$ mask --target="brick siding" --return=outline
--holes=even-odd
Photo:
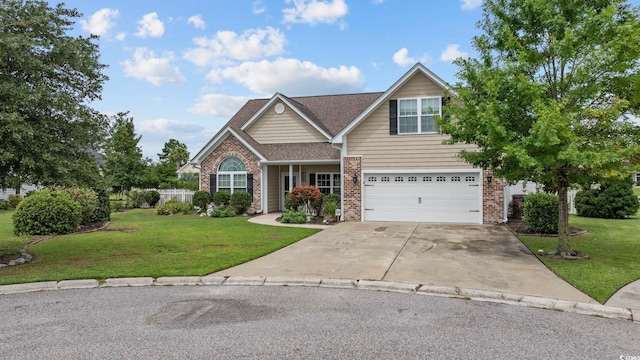
[[[344,192],[343,197],[344,207],[342,210],[345,221],[362,221],[361,213],[362,195],[361,160],[361,156],[350,156],[343,159],[344,165],[344,177],[343,181],[344,185]],[[358,176],[358,180],[354,185],[353,178],[354,173]]]
[[[482,201],[483,205],[483,224],[495,224],[504,220],[504,180],[501,178],[493,178],[491,184],[488,183],[486,175],[490,172],[487,170],[483,170],[482,174],[483,188],[483,197]]]
[[[216,174],[221,162],[228,157],[236,157],[244,163],[248,174],[253,174],[253,201],[247,212],[254,212],[261,208],[261,175],[260,168],[258,164],[259,158],[255,155],[232,135],[229,135],[217,148],[202,161],[201,166],[201,180],[200,189],[209,191],[210,187],[210,174]]]

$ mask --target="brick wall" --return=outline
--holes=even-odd
[[[482,174],[483,188],[483,224],[494,224],[504,220],[504,180],[501,178],[493,178],[491,184],[488,183],[486,175],[490,172],[487,170],[483,170]]]
[[[344,194],[342,194],[344,205],[343,211],[345,221],[362,221],[361,215],[362,193],[361,162],[361,156],[350,156],[343,159],[344,165]],[[358,176],[358,181],[354,185],[353,178],[354,173]]]
[[[236,157],[243,161],[248,173],[253,175],[253,200],[248,212],[252,212],[261,208],[261,179],[260,168],[258,164],[259,158],[238,141],[233,135],[229,135],[217,148],[202,161],[201,166],[201,181],[200,188],[209,192],[210,186],[210,174],[215,174],[221,162],[228,157]]]

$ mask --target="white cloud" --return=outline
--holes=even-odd
[[[282,11],[284,15],[283,20],[286,23],[304,23],[312,25],[323,23],[331,24],[348,13],[348,7],[344,0],[333,0],[329,1],[325,0],[286,0],[286,3],[293,3],[293,7],[283,9]]]
[[[107,34],[110,29],[116,25],[115,21],[120,15],[117,9],[102,8],[104,9],[99,10],[90,16],[89,20],[80,20],[80,22],[82,29],[92,34],[100,36]]]
[[[380,4],[384,3],[385,0],[372,0],[372,3],[378,5],[376,4]]]
[[[201,96],[197,101],[188,111],[193,113],[224,117],[230,117],[236,113],[249,99],[249,98],[241,96],[230,96],[221,94],[210,93]]]
[[[393,59],[394,63],[395,63],[400,66],[407,66],[416,62],[416,59],[413,58],[408,56],[408,49],[406,48],[402,48],[395,53],[394,52]]]
[[[115,37],[117,40],[121,41],[125,39],[126,38],[126,34],[123,32],[118,33]]]
[[[160,118],[160,119],[142,121],[135,128],[141,132],[151,134],[161,134],[184,133],[198,133],[205,129],[201,125],[194,123],[183,121]]]
[[[407,48],[402,48],[394,54],[392,58],[393,62],[400,66],[404,67],[405,66],[412,65],[419,61],[424,64],[430,63],[431,59],[428,54],[422,54],[418,59],[409,56],[409,52]]]
[[[482,4],[482,0],[461,0],[461,8],[464,10],[472,10],[481,6]]]
[[[241,35],[231,31],[218,31],[213,38],[200,37],[192,39],[198,47],[190,49],[185,53],[184,58],[189,61],[199,66],[206,66],[216,64],[223,60],[227,59],[244,61],[276,55],[282,53],[286,42],[284,34],[280,30],[269,27],[262,29],[253,29],[245,30]]]
[[[203,20],[201,15],[195,15],[188,18],[188,23],[192,25],[197,29],[204,29],[206,25],[205,21]]]
[[[271,95],[277,91],[292,96],[318,94],[347,93],[361,91],[364,83],[364,78],[360,70],[353,66],[344,66],[328,68],[324,68],[310,62],[293,59],[279,58],[273,61],[263,60],[259,62],[245,62],[240,65],[212,71],[207,78],[230,79],[249,88],[253,92],[267,96]]]
[[[147,37],[161,37],[164,33],[164,23],[158,19],[158,15],[155,11],[144,15],[138,23],[138,31],[135,35],[138,37],[146,38]]]
[[[468,53],[460,50],[459,45],[455,44],[452,44],[447,46],[447,47],[442,53],[439,60],[451,62],[459,58],[466,58],[468,57]]]
[[[177,140],[187,145],[190,155],[193,156],[201,149],[205,142],[209,140],[218,131],[213,129],[208,129],[196,123],[187,121],[159,118],[140,121],[136,121],[136,133],[142,136],[141,140],[139,144],[142,148],[146,157],[153,159],[157,159],[157,153],[161,152],[165,142],[172,138]]]
[[[127,60],[123,62],[125,74],[126,76],[147,81],[157,86],[163,83],[183,83],[187,81],[180,72],[178,68],[172,64],[173,58],[173,54],[169,52],[163,57],[157,57],[154,52],[150,51],[145,48],[136,48],[133,55],[133,60]]]
[[[252,10],[254,14],[258,15],[263,13],[266,11],[266,7],[262,1],[263,0],[255,0],[253,3],[253,8]]]

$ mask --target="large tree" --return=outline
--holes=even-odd
[[[627,117],[631,113],[637,114],[640,101],[640,31],[639,10],[619,0],[484,0],[483,19],[477,24],[484,33],[472,39],[479,58],[458,59],[460,84],[456,86],[454,100],[444,109],[449,113],[442,121],[442,131],[451,135],[451,143],[463,142],[477,145],[477,151],[465,151],[460,154],[463,159],[476,166],[488,169],[510,181],[525,180],[537,182],[559,193],[559,233],[557,251],[567,257],[576,256],[569,243],[567,191],[572,184],[593,182],[601,177],[628,176],[633,159],[640,154],[640,129]]]
[[[176,171],[180,169],[189,159],[189,153],[185,144],[175,139],[171,139],[165,143],[163,148],[162,153],[158,154],[159,160],[162,163],[170,162],[176,165]]]
[[[143,174],[145,164],[143,160],[142,151],[138,144],[142,136],[136,136],[133,118],[128,116],[128,113],[119,113],[111,118],[111,125],[105,151],[104,163],[102,167],[104,176],[108,184],[116,191],[128,191],[134,186],[138,185]]]
[[[100,98],[103,82],[108,79],[102,72],[105,66],[99,62],[99,50],[94,37],[71,36],[67,33],[72,29],[75,19],[82,15],[76,10],[66,8],[61,4],[51,8],[46,1],[30,0],[3,0],[0,5],[0,188],[18,187],[23,183],[48,185],[55,184],[83,184],[95,181],[97,172],[90,150],[98,150],[107,120],[87,104]]]

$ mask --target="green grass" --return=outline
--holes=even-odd
[[[6,284],[71,279],[103,279],[117,277],[201,276],[249,261],[291,244],[318,231],[313,229],[267,226],[249,223],[247,219],[241,217],[218,219],[188,215],[158,216],[151,210],[133,210],[125,212],[112,214],[112,222],[106,231],[60,236],[29,247],[29,252],[35,255],[35,259],[29,264],[0,269],[0,284]],[[0,237],[0,248],[16,243],[21,244],[27,243],[29,239],[17,238],[5,229],[11,226],[2,226]],[[10,223],[10,214],[4,211],[0,216],[0,224]]]
[[[635,195],[638,196],[640,196],[640,188],[634,188],[633,190]]]
[[[599,302],[604,303],[618,290],[625,285],[640,278],[640,218],[637,214],[635,217],[619,220],[600,219],[571,216],[570,221],[571,226],[588,229],[589,233],[571,238],[572,249],[590,254],[590,260],[562,260],[545,257],[539,257],[546,266],[559,276]],[[521,241],[536,255],[539,248],[549,252],[557,247],[557,238],[542,237],[520,236]]]
[[[29,238],[19,237],[13,234],[13,229],[11,216],[16,210],[0,210],[0,259],[7,257],[10,258],[14,258],[19,257],[21,248],[29,242]]]

